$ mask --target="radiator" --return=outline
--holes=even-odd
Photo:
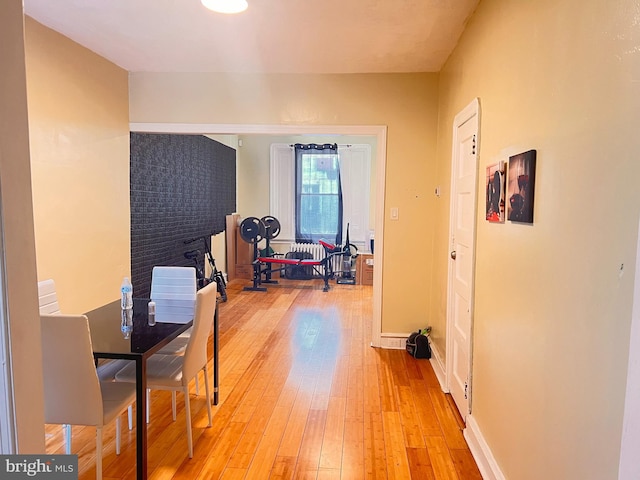
[[[307,243],[291,243],[290,248],[290,252],[306,252],[311,254],[314,260],[322,260],[325,256],[325,254],[323,246],[319,244]],[[332,258],[332,266],[334,273],[342,270],[342,255],[337,255]],[[316,272],[316,276],[318,275]]]

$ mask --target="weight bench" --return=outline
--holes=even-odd
[[[331,254],[320,260],[310,259],[297,259],[270,257],[258,257],[253,263],[253,287],[244,287],[244,290],[257,291],[266,291],[266,287],[261,287],[261,279],[263,271],[261,265],[267,265],[268,271],[271,272],[271,265],[277,265],[290,266],[311,267],[315,272],[321,276],[324,282],[323,292],[327,292],[330,288],[329,284],[329,280],[333,275],[331,264],[331,260],[334,254]]]
[[[287,266],[310,267],[324,280],[323,292],[330,290],[329,281],[334,275],[332,264],[333,256],[345,254],[342,248],[321,240],[319,242],[323,247],[326,255],[322,260],[310,259],[296,259],[273,256],[259,256],[258,244],[262,239],[266,239],[266,248],[262,251],[269,252],[269,241],[277,236],[280,232],[280,224],[276,218],[269,216],[260,219],[253,217],[248,217],[240,223],[240,235],[243,240],[253,245],[254,254],[253,267],[253,286],[244,287],[244,291],[267,291],[266,287],[261,286],[262,283],[278,283],[270,278],[273,271],[272,265],[279,265],[281,270]],[[347,242],[348,240],[348,228],[347,230]],[[265,278],[262,280],[263,274]]]

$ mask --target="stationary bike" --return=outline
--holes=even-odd
[[[218,270],[211,252],[211,235],[206,235],[183,241],[185,245],[193,243],[197,241],[202,240],[204,244],[205,250],[204,256],[209,263],[211,272],[208,278],[204,272],[204,265],[201,265],[200,258],[202,254],[200,250],[191,250],[184,253],[184,257],[194,262],[198,287],[201,288],[214,281],[217,283],[217,291],[222,302],[227,302],[226,282],[223,273]]]

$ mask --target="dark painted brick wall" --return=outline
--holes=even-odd
[[[150,293],[151,273],[154,265],[171,265],[180,266],[193,265],[183,255],[185,251],[198,248],[203,251],[201,241],[185,247],[184,240],[225,230],[225,216],[236,211],[236,154],[235,150],[203,136],[195,135],[153,134],[130,133],[131,263],[132,280],[135,297],[148,297]]]

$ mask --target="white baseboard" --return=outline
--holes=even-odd
[[[464,437],[475,460],[484,480],[506,480],[499,467],[474,418],[471,414],[466,417],[466,427],[464,431]]]
[[[399,349],[404,350],[406,347],[406,340],[409,336],[409,334],[397,333],[382,333],[380,340],[380,347],[387,349]]]
[[[430,345],[432,354],[430,361],[433,369],[443,392],[448,393],[449,391],[447,385],[445,364],[442,355],[437,347],[429,340]]]

